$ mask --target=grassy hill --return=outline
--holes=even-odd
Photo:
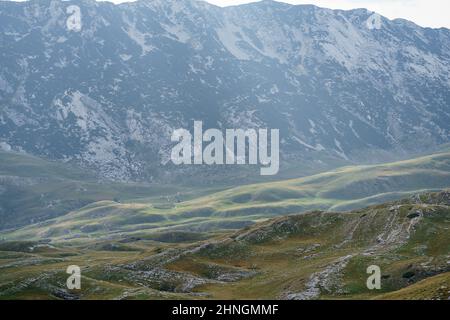
[[[214,299],[218,298],[243,299],[447,299],[450,295],[450,191],[438,193],[416,195],[407,199],[343,213],[318,211],[271,219],[237,231],[191,239],[182,243],[174,243],[168,239],[133,238],[102,240],[95,238],[70,242],[46,241],[9,241],[0,243],[0,291],[0,299]],[[65,290],[66,267],[74,264],[82,267],[82,291]],[[382,272],[382,290],[368,290],[366,286],[366,268],[371,265],[378,265]]]
[[[168,190],[158,186],[151,187],[139,185],[105,184],[102,188],[96,183],[80,182],[71,180],[50,184],[60,196],[67,201],[71,199],[84,199],[90,204],[52,219],[37,223],[12,232],[3,232],[0,236],[9,239],[29,239],[38,240],[47,238],[60,240],[121,237],[164,237],[168,234],[198,233],[242,228],[275,216],[301,213],[311,210],[346,211],[401,198],[418,192],[435,191],[450,187],[450,153],[441,153],[415,159],[379,165],[345,167],[336,170],[302,178],[242,186],[215,193],[210,190],[197,190],[193,187],[179,193],[183,196],[170,198],[162,196],[150,196],[164,193]],[[43,193],[41,188],[37,189],[31,186],[16,200],[28,202],[23,199]],[[126,200],[119,203],[110,200],[116,196]],[[64,183],[76,184],[64,187]],[[79,189],[87,191],[72,192]],[[36,206],[37,211],[43,206]],[[54,194],[49,190],[48,195]],[[173,193],[178,189],[171,189]]]
[[[124,202],[147,201],[164,204],[173,202],[174,198],[179,199],[189,199],[211,191],[201,190],[197,188],[186,189],[181,186],[135,183],[118,183],[105,180],[99,180],[94,173],[76,167],[69,164],[44,160],[33,156],[23,154],[0,151],[0,229],[12,228],[43,221],[63,215],[97,201],[116,201]]]

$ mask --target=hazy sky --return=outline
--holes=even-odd
[[[404,18],[413,21],[421,26],[436,27],[445,27],[450,28],[450,0],[308,0],[282,0],[285,2],[296,4],[314,4],[322,7],[342,9],[362,8],[366,8],[370,10],[375,11],[389,18]],[[206,0],[220,6],[224,6],[252,2],[251,0]],[[124,0],[109,0],[115,2],[128,2]]]

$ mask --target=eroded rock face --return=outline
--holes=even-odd
[[[244,6],[220,8],[198,1],[140,1],[118,5],[87,0],[68,3],[53,0],[33,1],[19,3],[3,2],[0,6],[0,41],[2,45],[0,56],[0,147],[5,150],[16,150],[65,161],[74,161],[97,170],[102,176],[122,180],[142,180],[168,179],[179,174],[170,165],[170,135],[175,128],[192,128],[192,119],[202,120],[208,128],[281,128],[283,162],[322,159],[325,163],[338,161],[383,160],[390,156],[424,150],[449,141],[450,117],[447,109],[450,102],[450,30],[423,29],[407,21],[391,21],[366,10],[336,11],[309,6],[296,6],[266,1]],[[81,15],[79,28],[68,28],[68,5],[78,5]]]

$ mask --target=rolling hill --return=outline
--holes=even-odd
[[[257,184],[233,188],[224,191],[216,192],[188,188],[180,197],[149,197],[150,190],[144,188],[140,190],[141,194],[135,193],[134,185],[105,184],[105,189],[95,183],[95,193],[87,192],[91,197],[91,203],[55,218],[50,219],[9,232],[4,232],[0,235],[8,239],[52,239],[65,240],[95,237],[99,238],[148,236],[165,237],[166,232],[173,233],[193,232],[198,233],[240,228],[271,217],[299,213],[311,210],[344,211],[397,199],[419,192],[438,190],[450,187],[450,153],[446,152],[410,160],[378,165],[345,167],[336,170],[302,178]],[[131,198],[146,197],[121,203],[109,200],[114,195]],[[93,197],[103,198],[105,194],[109,196],[96,202]],[[68,188],[66,194],[73,197]],[[201,192],[210,194],[198,196]],[[61,185],[54,186],[62,190]]]
[[[271,219],[237,231],[215,235],[208,239],[193,239],[184,243],[171,243],[133,237],[122,240],[98,240],[61,242],[55,241],[9,241],[0,243],[0,299],[215,299],[220,298],[227,299],[448,299],[450,284],[450,191],[422,194],[402,200],[344,213],[318,211]],[[67,266],[75,264],[82,268],[82,289],[78,291],[66,290],[65,283]],[[366,286],[366,268],[371,265],[379,266],[382,273],[380,290],[368,290]]]
[[[10,228],[18,227],[54,218],[98,201],[112,201],[119,202],[140,199],[165,204],[171,199],[189,199],[200,195],[206,192],[192,186],[188,189],[182,186],[142,183],[122,183],[100,178],[92,171],[82,169],[72,164],[46,160],[23,153],[8,152],[0,151],[0,230]],[[215,189],[211,187],[209,192]]]

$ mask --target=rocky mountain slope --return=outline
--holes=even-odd
[[[63,299],[172,299],[176,298],[211,299],[325,299],[329,298],[350,299],[448,299],[450,295],[450,192],[420,194],[407,199],[345,213],[334,213],[318,211],[273,219],[236,232],[214,235],[205,240],[192,239],[186,243],[171,243],[139,238],[130,238],[125,241],[74,240],[70,242],[34,242],[28,241],[0,242],[0,299],[36,299],[40,298]],[[82,267],[82,291],[65,290],[66,267],[74,264]],[[366,283],[368,276],[366,269],[372,265],[379,266],[382,273],[380,290],[368,290]]]
[[[169,180],[194,168],[173,168],[169,161],[171,132],[178,127],[192,128],[193,120],[203,120],[205,127],[224,129],[265,127],[281,129],[282,171],[292,164],[325,167],[344,162],[378,161],[428,150],[449,141],[450,117],[450,31],[446,29],[427,29],[403,20],[392,21],[366,10],[343,11],[323,9],[312,6],[296,6],[270,1],[224,8],[193,0],[144,0],[118,5],[90,0],[59,1],[51,0],[32,0],[25,2],[0,1],[0,147],[6,150],[22,151],[47,158],[73,162],[96,169],[102,176],[122,180]],[[80,9],[80,21],[73,24],[71,4]],[[221,176],[215,173],[210,179]]]

